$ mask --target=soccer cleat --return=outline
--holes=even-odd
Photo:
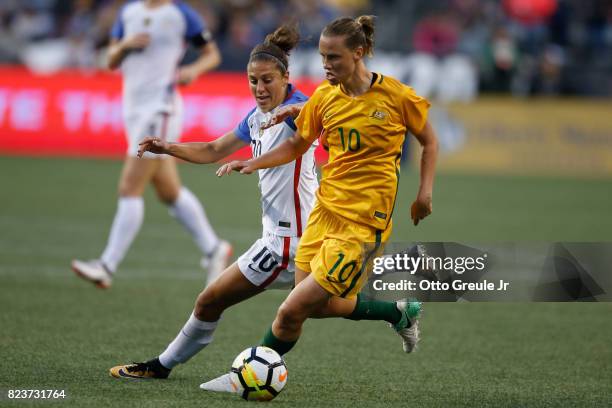
[[[130,365],[121,365],[113,367],[109,370],[109,374],[113,377],[117,378],[140,379],[166,379],[169,375],[172,369],[168,369],[161,365],[161,364],[157,358],[145,362],[129,364]]]
[[[207,382],[200,384],[200,388],[207,391],[220,392],[235,393],[236,391],[230,379],[230,375],[231,374],[227,373]]]
[[[207,270],[207,286],[214,282],[229,265],[233,251],[233,249],[230,243],[221,239],[218,245],[210,256],[203,257],[201,261],[201,266]]]
[[[106,267],[102,261],[98,260],[85,261],[73,260],[71,264],[72,270],[80,277],[95,284],[96,287],[103,289],[108,289],[112,283],[112,272]]]
[[[407,353],[412,352],[416,347],[419,340],[419,334],[418,319],[422,309],[421,303],[417,301],[399,301],[395,303],[397,308],[402,313],[402,317],[398,323],[392,326],[403,341],[403,350]]]

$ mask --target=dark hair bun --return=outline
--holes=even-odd
[[[290,51],[296,46],[299,41],[300,37],[298,30],[296,25],[283,25],[275,30],[273,33],[267,35],[265,39],[265,43],[270,43],[275,45],[282,50],[285,54],[289,55]]]

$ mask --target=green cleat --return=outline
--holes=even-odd
[[[419,336],[418,319],[422,310],[422,306],[421,302],[415,301],[400,301],[396,302],[397,309],[402,313],[402,317],[398,323],[392,326],[403,341],[403,350],[407,353],[412,352],[416,347],[419,340]]]

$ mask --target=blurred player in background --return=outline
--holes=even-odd
[[[155,136],[165,141],[175,141],[180,137],[182,122],[182,101],[176,85],[189,85],[202,74],[211,70],[219,65],[221,58],[217,47],[200,16],[187,5],[179,1],[165,0],[142,0],[129,2],[122,7],[111,32],[111,43],[108,54],[108,64],[111,69],[121,68],[123,76],[123,103],[125,127],[128,139],[128,150],[119,183],[119,202],[106,248],[99,259],[86,262],[74,259],[71,267],[80,276],[101,288],[110,288],[113,276],[140,228],[144,217],[144,204],[142,196],[147,185],[152,182],[160,200],[170,207],[170,212],[189,231],[198,247],[203,252],[202,265],[208,269],[209,278],[216,276],[227,266],[232,250],[230,244],[218,238],[208,220],[201,204],[194,194],[181,184],[175,160],[166,156],[156,156],[148,153],[141,159],[137,158],[138,143],[148,136]],[[184,54],[186,42],[202,50],[200,57],[190,65],[178,67]]]
[[[319,46],[327,81],[320,85],[301,111],[296,121],[298,130],[295,136],[268,153],[247,161],[235,161],[222,166],[217,173],[221,176],[237,170],[247,175],[257,170],[272,168],[294,160],[308,150],[316,139],[323,134],[329,147],[329,162],[324,168],[317,199],[295,257],[297,285],[278,310],[276,318],[261,344],[275,350],[282,355],[291,350],[299,338],[304,321],[310,317],[320,317],[320,311],[332,306],[338,315],[355,320],[388,320],[402,339],[404,351],[412,352],[418,340],[418,317],[421,305],[417,302],[392,302],[368,301],[358,295],[367,278],[366,267],[390,236],[399,178],[399,164],[405,132],[409,130],[423,146],[419,191],[410,211],[415,225],[432,212],[432,193],[438,140],[427,119],[428,101],[416,95],[413,90],[394,79],[368,70],[363,60],[373,49],[374,23],[372,15],[356,18],[340,18],[327,25],[321,34]],[[210,389],[223,390],[222,383],[227,374],[210,382]],[[364,252],[366,242],[374,245]]]

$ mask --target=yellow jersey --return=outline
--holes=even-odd
[[[406,130],[414,134],[420,133],[426,123],[429,101],[415,94],[414,90],[393,78],[374,73],[371,87],[363,94],[355,97],[349,96],[342,90],[340,85],[331,85],[327,80],[321,84],[304,106],[295,122],[302,137],[311,143],[320,136],[329,149],[329,160],[322,170],[322,177],[317,195],[319,203],[333,213],[352,221],[386,231],[390,223],[395,203],[399,179],[399,166]]]

